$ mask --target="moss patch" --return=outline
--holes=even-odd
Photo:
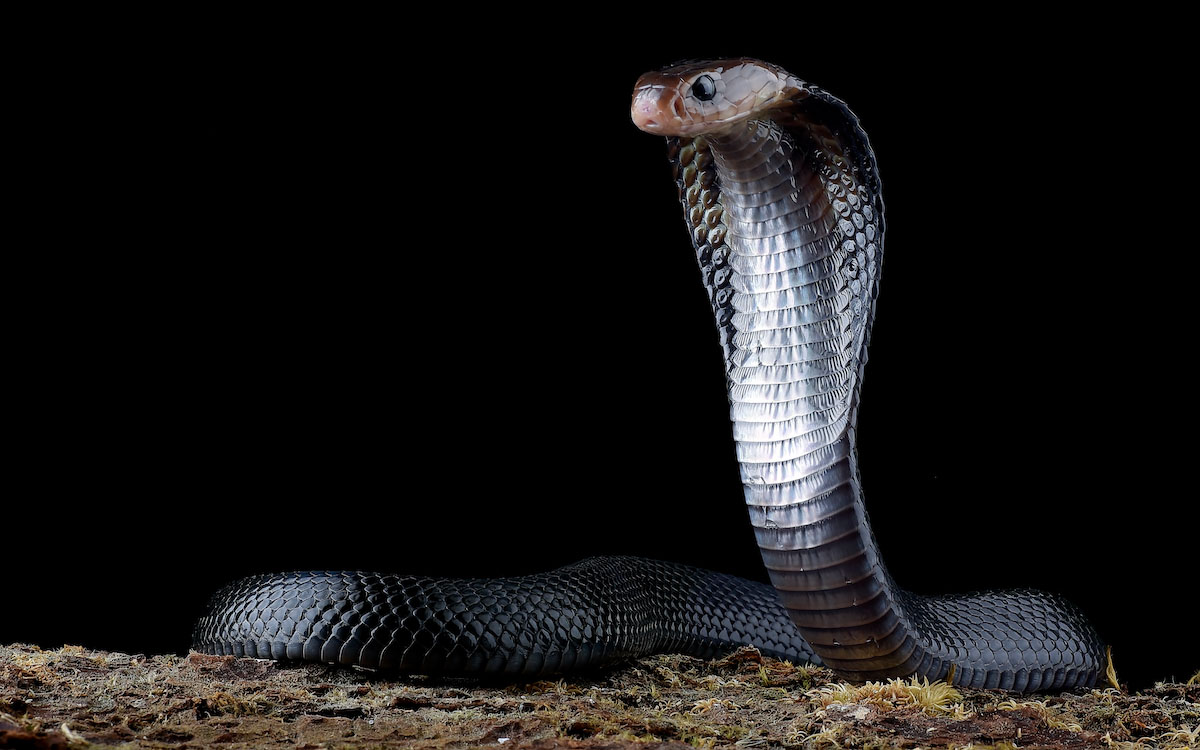
[[[417,678],[395,679],[366,672],[315,665],[283,666],[270,662],[193,654],[186,657],[129,655],[67,647],[52,651],[18,645],[0,648],[0,747],[61,748],[387,748],[612,749],[621,748],[990,748],[1175,748],[1196,747],[1200,734],[1200,684],[1162,684],[1134,696],[1111,688],[1032,697],[965,689],[913,679],[849,686],[824,669],[793,666],[745,648],[714,662],[673,655],[650,657],[600,675],[497,687]]]

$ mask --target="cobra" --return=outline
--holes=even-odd
[[[992,592],[956,597],[923,597],[901,590],[888,574],[868,523],[855,447],[857,410],[878,291],[884,240],[884,211],[875,157],[858,120],[841,100],[771,64],[747,58],[682,64],[642,76],[635,87],[630,115],[639,129],[666,137],[683,210],[723,348],[732,423],[748,512],[772,586],[677,564],[626,557],[594,558],[544,574],[500,579],[444,579],[356,572],[302,572],[246,578],[218,592],[194,629],[193,646],[197,651],[288,660],[307,660],[428,674],[533,676],[595,667],[647,653],[675,650],[708,657],[738,645],[753,645],[770,656],[825,665],[856,681],[915,675],[975,687],[1030,691],[1095,685],[1107,664],[1103,643],[1083,614],[1058,596],[1032,591]]]

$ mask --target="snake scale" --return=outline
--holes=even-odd
[[[630,114],[639,129],[666,137],[684,214],[723,348],[733,429],[749,515],[772,586],[665,561],[620,557],[593,558],[543,574],[500,579],[444,579],[356,572],[301,572],[245,578],[217,592],[193,632],[193,649],[204,652],[286,660],[306,660],[428,674],[533,676],[600,666],[621,659],[665,650],[707,656],[747,643],[772,656],[827,665],[849,680],[865,680],[914,675],[975,687],[1031,691],[1095,685],[1105,670],[1105,646],[1079,610],[1057,596],[1034,591],[991,592],[953,597],[921,597],[898,588],[883,565],[866,514],[855,447],[857,407],[878,291],[884,239],[884,214],[875,156],[857,119],[839,99],[771,64],[746,58],[681,64],[643,76],[636,85]]]

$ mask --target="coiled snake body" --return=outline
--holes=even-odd
[[[666,136],[685,215],[724,349],[732,422],[749,514],[773,587],[717,573],[638,558],[594,558],[544,574],[508,579],[438,579],[350,572],[306,572],[246,578],[218,592],[194,630],[196,651],[296,660],[310,660],[434,674],[536,675],[583,668],[657,651],[680,651],[706,656],[746,643],[776,657],[827,664],[849,680],[913,675],[953,679],[956,684],[1027,691],[1095,685],[1106,665],[1103,644],[1082,613],[1058,597],[1034,591],[994,592],[958,597],[922,597],[903,591],[892,581],[879,556],[863,503],[855,447],[856,414],[882,259],[884,218],[875,158],[857,119],[841,101],[775,66],[748,59],[683,64],[641,77],[635,88],[631,117],[640,129]]]

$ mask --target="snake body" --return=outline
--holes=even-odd
[[[898,588],[883,565],[865,511],[855,447],[856,416],[882,261],[884,216],[875,156],[857,119],[842,101],[771,64],[749,59],[680,64],[639,79],[630,112],[639,129],[666,136],[683,209],[723,347],[733,428],[749,514],[772,586],[681,565],[634,558],[595,558],[547,573],[509,579],[440,579],[352,572],[303,572],[243,579],[215,595],[193,634],[193,648],[204,652],[338,663],[433,674],[539,675],[608,664],[618,659],[665,650],[707,656],[747,643],[779,658],[825,664],[852,680],[915,675],[970,686],[1029,691],[1095,685],[1107,664],[1102,641],[1082,613],[1058,596],[1032,591],[993,592],[955,597],[922,597]]]

